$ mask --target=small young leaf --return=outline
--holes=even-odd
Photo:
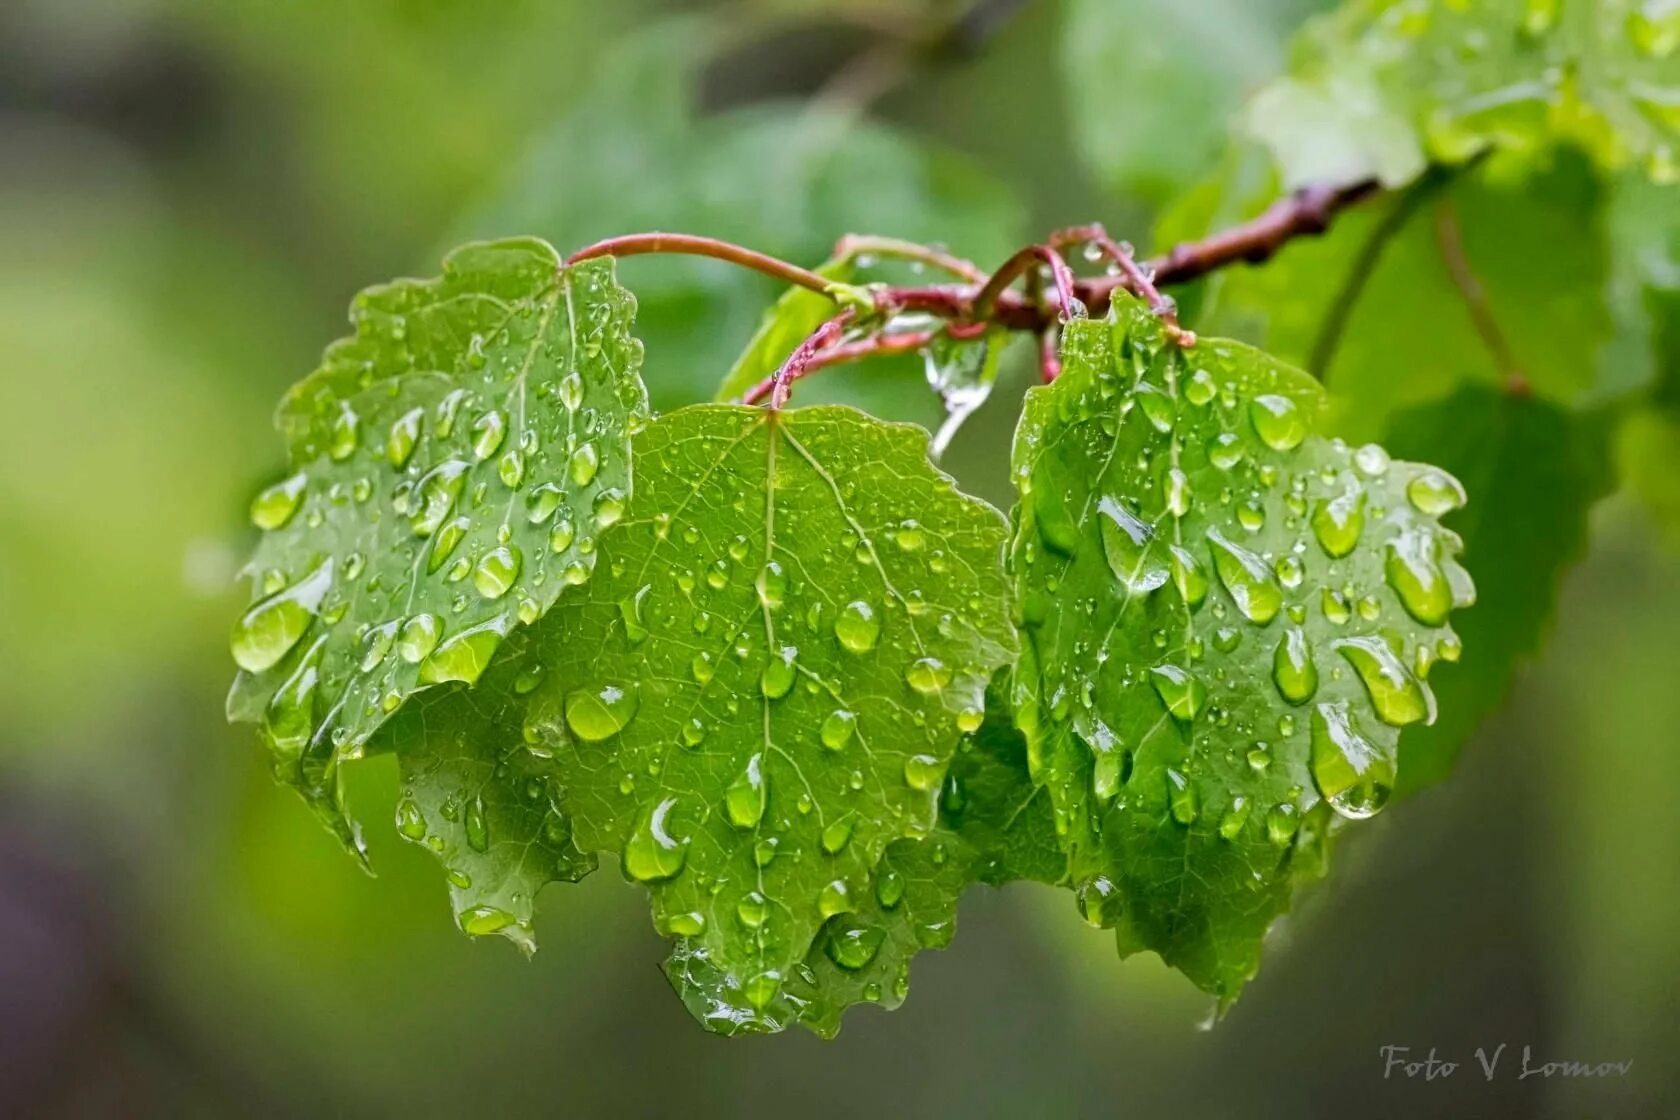
[[[1011,557],[1026,630],[1012,695],[1036,779],[1050,788],[1083,910],[1090,921],[1118,927],[1122,952],[1149,948],[1227,1002],[1253,973],[1265,928],[1288,904],[1292,883],[1321,869],[1332,824],[1378,812],[1393,788],[1400,727],[1434,718],[1427,671],[1460,650],[1446,616],[1473,597],[1469,577],[1454,559],[1460,542],[1435,519],[1464,499],[1457,482],[1436,468],[1395,461],[1374,444],[1356,451],[1312,432],[1324,395],[1309,377],[1243,345],[1209,338],[1187,351],[1163,342],[1159,322],[1135,301],[1124,301],[1109,322],[1073,322],[1065,329],[1062,376],[1028,396],[1013,455],[1020,500]]]
[[[935,825],[936,801],[962,729],[980,725],[986,682],[1015,653],[1001,553],[1006,528],[994,510],[962,495],[926,461],[926,433],[835,407],[779,411],[713,404],[682,409],[657,419],[635,437],[636,492],[621,524],[601,541],[602,570],[581,597],[548,616],[535,633],[547,674],[535,693],[529,726],[556,754],[579,847],[618,851],[629,876],[649,886],[657,925],[704,955],[732,1030],[774,1027],[763,1015],[830,917],[856,909],[889,843],[927,834]]]
[[[1397,455],[1426,456],[1461,478],[1476,500],[1445,519],[1465,540],[1464,562],[1481,592],[1477,605],[1458,626],[1460,637],[1473,654],[1466,664],[1444,667],[1432,682],[1442,714],[1433,725],[1416,729],[1401,740],[1399,781],[1402,793],[1444,778],[1479,720],[1503,701],[1517,667],[1536,653],[1551,622],[1562,577],[1586,550],[1589,512],[1615,484],[1609,456],[1609,417],[1599,413],[1569,414],[1546,402],[1485,387],[1466,387],[1447,399],[1395,416],[1387,440]]]
[[[250,563],[255,601],[234,626],[231,646],[240,671],[228,700],[230,718],[261,722],[280,776],[295,785],[348,844],[360,844],[338,804],[336,771],[411,694],[437,683],[476,680],[499,643],[517,624],[538,618],[566,588],[589,578],[594,540],[604,510],[622,507],[628,486],[630,427],[647,413],[638,371],[642,349],[629,333],[635,304],[604,259],[565,269],[547,243],[526,239],[471,245],[448,256],[441,279],[400,281],[361,292],[351,310],[357,334],[330,345],[319,368],[289,393],[276,418],[289,446],[293,474],[257,495],[250,515],[264,534]]]

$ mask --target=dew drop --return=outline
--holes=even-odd
[[[1251,403],[1249,411],[1251,424],[1262,441],[1278,452],[1291,450],[1301,443],[1307,432],[1307,421],[1299,406],[1290,398],[1275,394],[1257,396]]]
[[[903,771],[906,784],[914,790],[927,791],[937,788],[944,776],[944,765],[933,755],[919,754],[908,757],[904,762]]]
[[[1313,661],[1310,647],[1303,631],[1298,628],[1290,628],[1281,638],[1274,652],[1272,675],[1275,686],[1284,700],[1295,705],[1305,704],[1316,693],[1319,682],[1318,671]]]
[[[255,527],[265,530],[276,530],[287,524],[295,514],[300,505],[307,486],[307,475],[299,472],[260,491],[253,500],[250,507],[250,519]]]
[[[832,751],[841,750],[853,736],[856,724],[855,713],[839,708],[826,717],[820,729],[820,736],[823,746]]]
[[[931,657],[925,657],[915,660],[906,670],[906,680],[910,687],[920,694],[928,695],[940,692],[949,684],[952,678],[952,671],[939,659]]]
[[[1117,500],[1105,495],[1098,502],[1099,532],[1104,554],[1112,574],[1131,594],[1143,594],[1162,586],[1168,578],[1168,567],[1151,547],[1154,530]]]
[[[497,618],[456,633],[439,644],[420,665],[419,678],[422,682],[430,684],[458,681],[469,684],[476,683],[505,636],[508,625],[508,620]]]
[[[596,688],[575,690],[568,694],[564,702],[564,718],[569,728],[581,739],[588,742],[602,742],[621,732],[635,715],[639,704],[638,691],[633,687],[626,688],[615,684],[605,684]]]
[[[1438,544],[1432,534],[1415,527],[1403,532],[1389,543],[1385,563],[1385,578],[1400,599],[1407,612],[1418,621],[1431,626],[1439,626],[1444,623],[1453,604],[1453,595],[1447,579],[1438,562]]]
[[[763,771],[763,755],[755,754],[748,761],[743,770],[725,791],[725,808],[730,821],[736,828],[749,829],[757,826],[763,816],[767,803],[768,788]]]
[[[1396,768],[1392,755],[1366,739],[1357,728],[1345,702],[1317,704],[1312,717],[1310,767],[1315,785],[1336,812],[1351,819],[1368,818],[1380,810],[1388,798],[1395,780]]]
[[[880,630],[880,620],[874,608],[866,601],[858,600],[848,604],[838,613],[834,626],[835,635],[842,647],[853,653],[862,653],[870,651],[876,646]]]
[[[388,462],[394,467],[400,469],[407,465],[418,443],[424,422],[425,412],[424,408],[414,408],[404,414],[392,423],[386,441],[385,452]]]
[[[1433,516],[1440,516],[1462,507],[1465,502],[1465,492],[1457,479],[1441,471],[1430,469],[1422,472],[1410,480],[1406,489],[1408,499],[1412,505],[1422,513]]]
[[[589,484],[596,477],[599,467],[599,455],[593,443],[585,442],[577,447],[571,455],[568,466],[569,474],[574,484],[581,487]]]
[[[1215,568],[1221,582],[1241,613],[1250,621],[1258,625],[1268,624],[1282,607],[1282,592],[1274,582],[1266,564],[1256,555],[1226,539],[1217,529],[1209,529],[1208,535]]]
[[[1198,677],[1175,665],[1161,665],[1150,669],[1151,683],[1170,714],[1181,723],[1188,723],[1194,720],[1204,707],[1207,697],[1206,687]]]
[[[474,586],[480,595],[488,599],[499,599],[511,588],[521,571],[522,556],[517,546],[503,545],[485,553],[473,571]]]
[[[450,515],[461,493],[469,465],[462,460],[447,460],[426,473],[417,483],[414,494],[415,507],[410,519],[412,528],[417,535],[426,536],[435,532]]]
[[[1183,825],[1193,824],[1200,814],[1200,800],[1195,785],[1181,773],[1168,767],[1165,772],[1169,810],[1174,820]]]
[[[235,623],[230,636],[230,647],[233,658],[240,667],[250,672],[262,672],[276,664],[294,648],[310,624],[320,606],[321,601],[333,583],[331,561],[325,561],[289,587],[284,587],[253,604]]]
[[[763,695],[770,699],[780,699],[790,692],[797,678],[796,662],[797,658],[797,649],[791,646],[782,648],[771,656],[760,674],[760,688]]]
[[[1434,722],[1434,705],[1431,691],[1410,672],[1388,644],[1379,637],[1365,636],[1338,640],[1332,645],[1353,667],[1361,680],[1380,719],[1393,726],[1403,726],[1416,722]]]
[[[848,923],[830,929],[825,944],[825,950],[830,959],[840,968],[850,971],[862,970],[877,956],[884,938],[883,930],[868,926]]]
[[[676,798],[668,796],[646,812],[626,842],[624,860],[625,870],[635,879],[642,882],[653,882],[671,879],[681,872],[686,861],[689,840],[675,837],[670,833],[670,816],[677,803]]]

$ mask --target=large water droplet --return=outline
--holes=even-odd
[[[786,574],[779,562],[771,560],[762,568],[755,582],[755,588],[762,605],[772,610],[778,609],[784,604],[787,582]]]
[[[416,486],[414,497],[415,507],[411,517],[411,525],[415,533],[423,536],[432,534],[441,526],[451,513],[464,485],[468,464],[460,460],[447,460],[426,473]]]
[[[742,926],[750,930],[756,930],[762,926],[768,915],[768,901],[764,895],[758,891],[754,890],[745,893],[737,903],[736,910],[737,917]]]
[[[592,443],[585,442],[577,447],[570,457],[568,468],[573,483],[578,486],[585,486],[594,480],[599,468],[599,454]]]
[[[427,833],[427,826],[421,807],[412,798],[403,798],[396,807],[395,823],[400,834],[411,841],[419,841],[424,839]]]
[[[797,648],[789,646],[774,652],[762,671],[760,678],[760,688],[764,696],[770,699],[779,699],[787,695],[797,678]]]
[[[856,724],[856,715],[849,711],[840,708],[831,713],[824,721],[820,730],[821,741],[828,750],[841,750],[852,737]]]
[[[1200,798],[1194,782],[1179,772],[1169,768],[1165,772],[1169,810],[1174,820],[1183,825],[1193,824],[1200,814]]]
[[[279,662],[297,644],[315,616],[322,599],[333,584],[331,561],[324,561],[304,577],[255,603],[236,621],[230,636],[230,648],[234,659],[241,668],[251,672],[262,672]]]
[[[1205,704],[1207,696],[1206,687],[1197,676],[1176,665],[1161,665],[1150,669],[1151,681],[1158,695],[1171,715],[1183,724],[1194,720]]]
[[[513,585],[521,570],[522,558],[520,550],[515,545],[502,545],[486,553],[480,560],[473,572],[474,585],[480,595],[488,599],[497,599],[503,596]]]
[[[513,914],[501,908],[486,904],[480,904],[461,912],[459,919],[462,930],[471,936],[483,936],[498,933],[516,925],[517,921]]]
[[[489,458],[499,450],[507,433],[507,417],[501,410],[492,410],[479,417],[473,425],[470,433],[472,438],[472,448],[475,458],[481,462]]]
[[[880,871],[877,877],[875,891],[877,900],[883,909],[890,910],[895,909],[903,899],[906,885],[904,879],[897,871],[888,868]]]
[[[1361,491],[1351,491],[1333,498],[1321,499],[1315,507],[1311,519],[1312,530],[1322,549],[1332,558],[1340,558],[1351,552],[1359,541],[1364,525],[1365,494]]]
[[[849,971],[857,971],[867,966],[877,955],[884,938],[884,932],[874,927],[848,923],[830,927],[825,945],[825,950],[830,959],[838,966]]]
[[[307,485],[306,473],[299,472],[260,491],[253,500],[250,507],[250,517],[253,525],[262,530],[276,530],[288,523],[299,507]]]
[[[1273,580],[1271,570],[1258,556],[1226,539],[1217,529],[1209,529],[1208,535],[1215,568],[1221,582],[1241,613],[1254,624],[1263,625],[1268,624],[1281,608],[1283,600],[1282,592]]]
[[[360,426],[360,419],[349,403],[341,401],[337,412],[330,427],[327,448],[330,458],[336,461],[343,461],[353,454],[359,444]]]
[[[316,727],[315,702],[319,680],[319,662],[325,639],[324,634],[305,655],[292,674],[273,695],[264,713],[264,728],[274,749],[284,754],[295,756],[308,745]]]
[[[920,791],[927,791],[937,788],[943,779],[945,769],[940,760],[931,755],[919,754],[908,757],[904,762],[903,771],[906,784],[911,788]]]
[[[1393,726],[1402,726],[1419,721],[1434,722],[1433,696],[1429,689],[1410,672],[1388,644],[1376,635],[1337,640],[1332,646],[1355,668],[1380,719]]]
[[[1452,590],[1438,560],[1438,544],[1434,536],[1421,528],[1414,527],[1406,530],[1390,542],[1385,561],[1385,577],[1410,615],[1426,625],[1438,626],[1444,623],[1453,604]]]
[[[906,680],[912,689],[925,695],[933,694],[942,691],[952,680],[952,671],[939,659],[932,657],[924,657],[916,660],[906,669]]]
[[[1462,507],[1466,500],[1463,488],[1456,478],[1439,470],[1426,469],[1411,479],[1407,484],[1406,493],[1411,504],[1421,512],[1433,516],[1440,516]]]
[[[639,696],[634,686],[624,687],[608,683],[592,689],[579,689],[568,694],[564,702],[564,718],[571,731],[586,742],[601,742],[621,732],[634,716],[639,705]]]
[[[1266,394],[1255,398],[1250,405],[1250,419],[1257,435],[1274,450],[1287,451],[1299,446],[1307,432],[1307,420],[1299,406],[1291,399],[1282,395]]]
[[[414,408],[392,423],[386,442],[386,457],[393,467],[400,469],[407,465],[416,447],[423,427],[425,412],[424,408]]]
[[[1208,582],[1204,568],[1191,552],[1179,546],[1169,546],[1169,553],[1171,572],[1174,583],[1185,603],[1192,609],[1199,607],[1206,597]]]
[[[1306,703],[1317,692],[1319,677],[1305,633],[1298,628],[1290,628],[1276,646],[1273,661],[1273,679],[1279,693],[1287,702],[1297,705]]]
[[[481,853],[489,851],[489,831],[483,798],[475,795],[467,804],[464,822],[464,829],[468,845],[474,850]]]
[[[655,804],[642,818],[626,842],[624,864],[626,871],[635,879],[642,882],[652,882],[671,879],[681,871],[686,860],[689,840],[672,836],[670,816],[677,804],[676,798],[668,797]]]
[[[857,600],[848,604],[838,613],[834,626],[836,637],[844,648],[854,653],[864,653],[876,647],[880,630],[880,621],[876,611],[868,602]]]
[[[1380,810],[1392,791],[1396,774],[1393,756],[1360,734],[1345,702],[1317,704],[1312,717],[1310,767],[1315,784],[1328,803],[1341,815],[1354,819],[1370,817]]]
[[[844,880],[836,879],[825,885],[818,894],[818,912],[826,919],[852,910],[849,886]]]
[[[767,802],[768,789],[763,769],[763,755],[755,754],[748,761],[743,770],[725,791],[725,807],[730,821],[736,828],[749,829],[755,827],[763,817]]]
[[[1168,567],[1163,558],[1152,549],[1153,528],[1113,498],[1104,495],[1098,502],[1099,531],[1105,557],[1112,573],[1131,594],[1143,594],[1162,586],[1168,578]]]
[[[853,817],[847,816],[831,823],[823,830],[820,840],[824,852],[831,855],[837,854],[845,848],[850,841],[854,827]]]
[[[442,634],[442,623],[434,614],[422,613],[409,618],[403,625],[397,643],[398,655],[409,664],[419,664],[436,646]]]
[[[422,682],[432,684],[456,681],[471,684],[478,680],[505,636],[508,624],[506,619],[494,619],[455,634],[439,644],[420,666],[419,678]]]

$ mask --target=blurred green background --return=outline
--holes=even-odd
[[[953,948],[919,958],[905,1009],[855,1012],[834,1044],[801,1035],[724,1041],[701,1032],[666,987],[644,899],[612,870],[544,894],[536,959],[452,928],[440,869],[387,828],[369,828],[377,879],[364,876],[269,773],[253,734],[221,718],[248,496],[282,466],[269,409],[342,327],[353,290],[393,275],[432,272],[442,249],[469,236],[537,232],[564,248],[649,227],[718,234],[812,264],[847,230],[941,240],[987,265],[1040,229],[1095,219],[1142,242],[1159,208],[1215,161],[1234,105],[1281,66],[1287,34],[1316,0],[1174,4],[1169,0],[600,2],[11,0],[0,14],[0,615],[0,1114],[737,1115],[1672,1116],[1680,1096],[1680,813],[1680,691],[1673,688],[1680,563],[1632,501],[1614,496],[1596,509],[1591,553],[1568,577],[1551,642],[1445,784],[1396,806],[1344,846],[1336,871],[1277,931],[1264,970],[1228,1018],[1207,1030],[1211,1002],[1152,958],[1117,962],[1110,938],[1082,927],[1065,893],[1024,886],[970,895]],[[709,262],[636,260],[623,269],[641,302],[649,384],[662,408],[706,397],[774,289]],[[945,463],[973,492],[1004,501],[1006,445],[1031,358],[1015,353],[1000,391],[958,438]],[[801,399],[845,398],[928,422],[929,396],[891,368],[815,379]],[[1508,1068],[1524,1044],[1541,1060],[1634,1060],[1625,1081],[1517,1080]],[[1466,1064],[1444,1083],[1385,1082],[1379,1047],[1394,1043]],[[353,805],[365,821],[390,820],[395,772],[377,759],[353,770]],[[1076,20],[1116,20],[1131,50],[1105,56]],[[1507,1069],[1485,1083],[1471,1051],[1503,1044]]]

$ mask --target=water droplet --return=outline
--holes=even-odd
[[[1311,519],[1311,525],[1315,538],[1328,556],[1338,558],[1345,556],[1353,550],[1361,536],[1364,525],[1365,494],[1359,491],[1350,491],[1336,497],[1320,500],[1315,507]]]
[[[573,483],[578,486],[587,486],[596,476],[599,469],[599,455],[593,443],[585,442],[576,448],[570,458],[568,468]]]
[[[514,915],[498,907],[485,904],[472,907],[460,913],[459,919],[462,930],[471,936],[483,936],[498,933],[518,924]]]
[[[1167,564],[1150,548],[1155,530],[1119,502],[1105,495],[1098,501],[1099,531],[1105,558],[1115,578],[1133,594],[1143,594],[1162,586],[1168,578]]]
[[[260,491],[253,500],[250,507],[250,519],[255,527],[265,530],[276,530],[288,523],[299,507],[307,485],[307,475],[299,472]]]
[[[854,827],[853,818],[847,816],[828,825],[821,834],[821,845],[824,851],[830,855],[837,854],[845,848],[851,839]]]
[[[1298,820],[1295,805],[1287,803],[1279,803],[1267,813],[1266,828],[1268,840],[1275,846],[1282,848],[1288,846],[1293,839],[1298,828]]]
[[[704,933],[707,925],[705,916],[696,910],[672,915],[666,921],[666,931],[671,935],[683,937],[697,937]]]
[[[691,672],[696,682],[702,685],[708,684],[715,674],[715,668],[710,654],[703,651],[695,654],[690,663]]]
[[[442,634],[442,623],[434,614],[422,613],[412,617],[403,624],[397,646],[398,655],[408,663],[419,664],[436,646]]]
[[[843,880],[837,879],[825,885],[818,894],[818,910],[825,919],[839,914],[849,912],[852,908],[849,896],[849,885]]]
[[[906,670],[906,680],[910,687],[919,693],[927,695],[939,692],[949,684],[952,678],[952,671],[939,659],[931,657],[925,657],[915,660]]]
[[[507,429],[507,417],[501,410],[491,410],[477,419],[471,428],[472,448],[475,458],[481,462],[489,458],[499,450],[505,438]]]
[[[423,840],[427,832],[427,825],[422,811],[417,803],[408,797],[398,802],[396,809],[396,826],[400,834],[412,841]]]
[[[1209,529],[1208,535],[1216,571],[1222,584],[1241,613],[1253,623],[1263,625],[1269,623],[1282,607],[1282,592],[1274,582],[1266,564],[1255,554],[1231,542],[1215,529]]]
[[[235,623],[230,636],[230,648],[237,665],[250,672],[263,672],[279,662],[295,646],[309,626],[323,598],[333,583],[331,561],[325,561],[289,587],[284,587],[253,604]]]
[[[761,1010],[773,1000],[780,989],[782,981],[782,975],[777,970],[767,970],[745,981],[743,992],[751,1005]]]
[[[1178,771],[1168,768],[1165,772],[1169,810],[1174,820],[1183,825],[1192,825],[1200,814],[1200,799],[1195,784]]]
[[[560,505],[564,497],[564,493],[560,486],[550,481],[535,487],[529,494],[526,500],[528,521],[533,524],[538,524],[552,517]]]
[[[1246,451],[1239,436],[1232,432],[1222,432],[1211,440],[1207,449],[1209,461],[1218,469],[1228,471],[1240,464],[1246,455]]]
[[[787,695],[792,688],[797,678],[796,660],[798,651],[795,647],[790,646],[782,648],[774,653],[766,664],[760,675],[760,686],[762,694],[769,699],[779,699]]]
[[[1158,695],[1171,715],[1180,722],[1188,723],[1194,720],[1205,704],[1207,696],[1206,687],[1198,677],[1175,665],[1161,665],[1150,669],[1151,681]]]
[[[1431,626],[1442,626],[1453,604],[1453,595],[1447,579],[1438,562],[1438,545],[1435,537],[1424,530],[1414,527],[1403,532],[1389,543],[1385,565],[1386,580],[1396,593],[1409,614],[1418,621]]]
[[[1318,671],[1312,659],[1311,650],[1304,633],[1298,628],[1290,628],[1279,642],[1274,653],[1272,674],[1277,690],[1287,702],[1297,705],[1306,703],[1317,691],[1319,680]]]
[[[920,791],[934,790],[942,782],[945,770],[944,765],[933,755],[919,754],[908,757],[904,763],[903,770],[905,782],[910,788]]]
[[[1388,798],[1395,780],[1396,768],[1392,755],[1369,741],[1359,732],[1345,702],[1319,704],[1315,707],[1312,720],[1310,769],[1316,786],[1332,808],[1345,817],[1359,819],[1371,816],[1381,809]]]
[[[855,924],[847,923],[830,928],[825,945],[825,950],[830,959],[838,966],[849,971],[857,971],[867,966],[877,956],[885,934],[877,928]]]
[[[1333,646],[1356,670],[1380,719],[1393,726],[1402,726],[1419,721],[1434,722],[1434,705],[1431,691],[1410,672],[1390,646],[1379,637],[1367,636],[1337,640]]]
[[[1173,400],[1158,388],[1146,382],[1138,383],[1134,393],[1134,399],[1147,419],[1158,432],[1165,433],[1172,431],[1175,418],[1175,409]]]
[[[778,609],[783,605],[787,582],[785,573],[779,562],[772,560],[762,568],[755,582],[755,587],[761,604],[772,610]]]
[[[615,684],[605,684],[593,689],[579,689],[568,694],[564,702],[564,718],[573,733],[586,742],[602,742],[621,732],[635,715],[639,704],[638,691],[633,687],[626,688]]]
[[[668,797],[655,804],[642,818],[625,843],[624,868],[635,879],[642,882],[652,882],[671,879],[681,871],[686,861],[689,840],[671,835],[670,816],[677,803],[676,797]]]
[[[623,518],[627,508],[627,501],[623,491],[615,488],[608,488],[600,492],[594,500],[592,512],[597,528],[605,529],[615,524]]]
[[[761,927],[768,915],[768,901],[762,893],[754,890],[744,894],[738,902],[736,908],[737,917],[743,927],[754,931]]]
[[[477,681],[506,634],[509,620],[497,618],[459,632],[440,643],[420,666],[419,677],[423,683],[433,684],[455,681],[471,684]]]
[[[1376,477],[1383,475],[1390,465],[1390,458],[1386,450],[1379,445],[1373,443],[1363,445],[1354,452],[1353,460],[1357,469],[1367,476]]]
[[[649,631],[644,619],[644,611],[645,603],[652,590],[651,585],[645,585],[635,593],[620,600],[619,611],[627,641],[633,646],[641,644],[647,638]]]
[[[329,457],[335,461],[343,461],[353,454],[359,443],[360,419],[348,402],[340,402],[338,411],[334,418],[330,428],[327,447]]]
[[[1237,795],[1233,799],[1230,807],[1221,818],[1218,827],[1219,836],[1227,840],[1235,840],[1241,835],[1250,811],[1250,802],[1245,796]]]
[[[563,553],[571,547],[575,534],[575,528],[572,521],[566,518],[562,518],[555,523],[548,542],[551,553],[558,554]]]
[[[485,553],[472,573],[474,585],[480,595],[488,599],[499,599],[511,588],[521,569],[522,558],[519,548],[511,545],[504,545]]]
[[[1204,369],[1196,369],[1186,383],[1185,398],[1193,405],[1201,407],[1211,402],[1217,393],[1216,383],[1208,371]]]
[[[525,459],[523,453],[516,449],[512,449],[502,456],[498,464],[498,475],[504,485],[510,489],[517,489],[522,483],[525,473]]]
[[[1300,444],[1307,433],[1307,421],[1298,405],[1288,397],[1275,394],[1257,396],[1251,403],[1249,413],[1251,422],[1257,435],[1270,447],[1279,451],[1291,450]]]
[[[1205,570],[1193,554],[1184,548],[1174,545],[1169,547],[1169,555],[1172,578],[1177,589],[1187,605],[1192,609],[1199,607],[1206,597],[1208,582]]]
[[[763,770],[763,755],[755,754],[748,761],[743,770],[725,791],[725,807],[730,821],[736,828],[749,829],[758,825],[765,811],[768,792],[766,779]]]
[[[1433,516],[1440,516],[1462,507],[1465,502],[1465,492],[1457,479],[1439,470],[1427,469],[1410,480],[1405,491],[1412,505],[1421,512]]]
[[[425,474],[416,485],[414,496],[416,506],[410,520],[414,533],[424,536],[434,533],[450,515],[464,485],[468,464],[460,460],[447,460]]]
[[[889,868],[881,870],[877,877],[875,890],[877,901],[883,909],[890,910],[895,909],[902,900],[905,890],[905,883],[901,875]]]
[[[856,723],[856,715],[842,708],[831,713],[824,721],[820,730],[821,741],[828,750],[837,750],[843,748],[853,735]]]
[[[488,851],[489,845],[489,831],[482,797],[474,797],[467,805],[464,821],[464,828],[468,844],[472,849],[481,853]]]
[[[899,526],[893,536],[896,544],[903,550],[907,552],[915,552],[921,550],[925,542],[925,533],[920,523],[913,519],[905,519]]]
[[[424,408],[415,408],[404,414],[392,423],[386,442],[385,452],[387,459],[393,467],[400,469],[407,465],[418,443],[424,422],[425,412]]]
[[[876,646],[880,629],[880,620],[874,608],[867,602],[859,600],[848,604],[839,612],[834,625],[836,637],[844,648],[853,653],[865,653]]]
[[[1086,880],[1077,887],[1075,894],[1078,911],[1087,924],[1095,928],[1110,928],[1118,922],[1123,911],[1122,897],[1118,888],[1108,877],[1099,875]]]

